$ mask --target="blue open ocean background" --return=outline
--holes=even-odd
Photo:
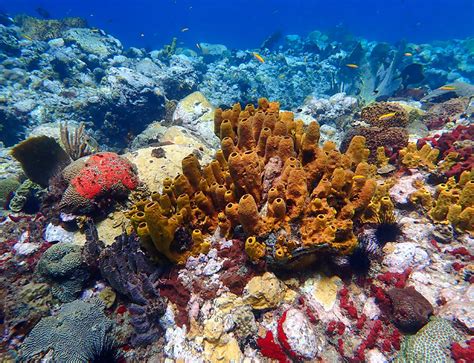
[[[37,8],[45,9],[53,18],[68,16],[80,16],[86,18],[90,26],[101,28],[121,40],[125,46],[160,48],[174,37],[178,38],[179,44],[191,46],[198,42],[221,43],[231,48],[247,48],[258,47],[265,38],[275,31],[280,31],[284,34],[297,34],[304,35],[313,30],[330,30],[347,31],[355,35],[372,40],[395,42],[401,40],[417,43],[468,37],[474,35],[474,0],[341,0],[337,1],[323,0],[280,0],[276,1],[252,0],[219,1],[213,0],[84,0],[67,1],[51,0],[0,0],[0,10],[11,15],[22,13],[38,16]],[[182,32],[184,28],[190,29]]]

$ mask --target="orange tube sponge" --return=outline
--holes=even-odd
[[[223,120],[220,126],[220,138],[221,140],[227,137],[232,138],[230,139],[235,140],[236,136],[234,131],[233,128],[232,122],[230,120],[226,119],[227,120]]]
[[[263,127],[259,136],[257,148],[257,153],[258,151],[259,156],[263,157],[265,154],[266,146],[268,138],[272,135],[272,130],[268,127]]]
[[[202,177],[200,164],[197,158],[194,154],[187,155],[182,161],[182,169],[183,173],[191,184],[195,191],[198,190],[199,184]]]
[[[223,110],[220,108],[216,108],[214,112],[214,132],[217,137],[220,137],[220,127],[223,120]]]
[[[284,136],[286,137],[281,138],[279,142],[278,147],[277,154],[284,163],[288,158],[293,157],[295,156],[295,152],[293,139],[288,136]]]
[[[173,218],[167,218],[161,214],[160,207],[157,202],[150,202],[145,207],[145,218],[149,233],[150,236],[156,249],[172,261],[177,262],[178,256],[170,251],[170,245],[174,238],[174,234],[178,226],[177,221]]]
[[[218,215],[218,223],[220,236],[226,238],[230,238],[231,236],[232,227],[231,223],[224,213],[220,212]]]
[[[349,157],[353,165],[356,165],[361,162],[366,162],[371,151],[364,146],[366,141],[365,137],[357,135],[353,137],[351,141],[345,154]]]
[[[182,174],[178,174],[175,178],[173,182],[173,184],[174,194],[180,196],[178,195],[185,194],[192,195],[194,191],[192,186],[187,178]]]
[[[237,147],[242,150],[250,150],[254,148],[255,148],[256,143],[254,138],[253,135],[251,122],[247,119],[244,119],[239,122],[238,127],[238,142]]]
[[[238,210],[239,220],[245,232],[249,235],[258,235],[260,231],[261,227],[261,220],[258,211],[257,205],[254,199],[251,194],[244,194],[240,199],[238,206]]]
[[[216,151],[215,158],[219,163],[222,169],[227,169],[227,161],[223,152],[221,149],[219,149]]]
[[[222,170],[220,163],[216,160],[214,160],[210,163],[213,173],[215,179],[218,184],[222,184],[225,182]]]
[[[286,205],[285,201],[281,198],[277,198],[273,200],[273,201],[270,205],[269,211],[270,211],[271,216],[278,220],[283,220],[286,214]]]
[[[313,121],[309,124],[308,128],[304,134],[301,142],[302,160],[304,164],[314,159],[315,154],[318,147],[320,136],[320,125],[315,121]]]
[[[198,208],[202,210],[205,214],[210,215],[214,214],[215,210],[212,202],[201,190],[194,195],[194,200]]]
[[[263,127],[263,123],[265,118],[265,115],[263,111],[257,111],[254,115],[251,120],[252,122],[252,130],[254,141],[255,139],[258,143],[260,137],[261,131]]]
[[[245,250],[247,254],[252,261],[256,261],[264,257],[265,255],[265,248],[264,244],[257,241],[254,235],[250,237],[248,237],[245,243]]]
[[[222,139],[221,144],[221,148],[223,153],[226,160],[228,160],[230,154],[235,151],[235,145],[233,139],[230,137],[226,137]]]
[[[294,219],[299,217],[303,211],[305,206],[306,200],[308,196],[306,177],[303,169],[295,168],[290,171],[285,196],[287,204],[287,214],[290,219]]]
[[[239,224],[240,224],[239,213],[239,204],[237,203],[228,203],[225,208],[225,214],[231,223],[232,227],[234,227]]]

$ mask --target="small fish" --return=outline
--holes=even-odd
[[[280,79],[284,79],[285,78],[285,74],[281,74],[277,77]]]
[[[347,66],[346,67],[354,69],[356,69],[360,67],[356,64],[350,63],[345,65]]]
[[[413,55],[413,54],[409,52],[405,52],[407,53],[404,53],[404,56],[408,57],[412,57]]]
[[[259,54],[255,52],[252,53],[255,58],[261,63],[265,63],[265,61],[263,57]]]
[[[187,27],[185,27],[181,29],[181,32],[186,32],[190,29]]]
[[[447,85],[443,86],[438,88],[439,90],[450,91],[456,90],[456,87]]]
[[[200,44],[198,43],[196,43],[196,47],[200,50],[202,50]]]
[[[384,120],[391,118],[397,114],[394,112],[390,112],[392,113],[388,113],[381,115],[378,119],[379,121]]]
[[[34,41],[33,40],[30,36],[26,35],[22,35],[23,38],[30,41]]]

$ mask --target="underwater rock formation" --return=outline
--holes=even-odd
[[[433,314],[433,308],[429,302],[413,287],[409,287],[402,289],[394,288],[386,292],[392,303],[392,309],[393,307],[392,315],[396,326],[406,332],[412,333],[417,331],[425,325],[429,320],[431,314]]]

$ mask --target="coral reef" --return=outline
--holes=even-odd
[[[370,151],[369,161],[374,162],[378,160],[378,151],[380,147],[384,147],[384,153],[389,155],[396,154],[396,152],[408,144],[408,133],[406,129],[397,127],[386,129],[378,127],[356,127],[348,130],[348,131],[345,135],[340,147],[341,151],[345,151],[353,137],[358,136],[364,136],[366,140],[366,146]]]
[[[21,28],[22,34],[30,39],[39,40],[48,40],[58,38],[60,38],[67,29],[72,28],[83,28],[87,27],[87,22],[81,18],[65,18],[61,20],[51,19],[40,19],[25,15],[20,15],[15,17],[15,21]]]
[[[16,145],[12,150],[12,156],[20,162],[27,177],[34,182],[46,187],[49,183],[49,179],[56,174],[70,162],[69,156],[53,138],[45,136],[39,136],[30,138]]]
[[[198,43],[194,49],[185,48],[186,39],[178,35],[160,50],[128,47],[101,29],[90,28],[80,19],[40,20],[25,16],[12,19],[0,12],[0,199],[4,205],[0,219],[0,361],[280,361],[368,362],[471,361],[474,329],[473,202],[473,92],[472,39],[417,44],[402,42],[395,45],[353,37],[340,27],[326,32],[314,31],[305,36],[273,33],[258,49],[238,50],[222,44]]]
[[[45,193],[45,190],[39,185],[33,182],[29,179],[26,179],[22,184],[18,186],[9,202],[8,208],[14,212],[26,211],[24,212],[32,212],[38,209],[37,205],[39,205],[40,201]]]
[[[260,98],[258,109],[249,104],[243,111],[238,103],[228,110],[217,109],[215,116],[215,133],[221,137],[222,149],[217,151],[215,160],[202,168],[194,154],[185,157],[182,162],[183,174],[163,182],[163,192],[152,194],[152,201],[139,201],[128,214],[134,227],[147,249],[164,255],[173,262],[184,262],[187,255],[209,251],[209,245],[204,236],[217,228],[226,235],[240,223],[248,238],[245,249],[252,259],[257,260],[265,257],[267,247],[272,250],[266,257],[269,263],[282,264],[314,251],[341,254],[348,254],[357,246],[357,239],[353,233],[353,224],[364,213],[377,189],[375,180],[371,178],[373,168],[366,162],[369,152],[365,147],[365,138],[360,136],[353,138],[345,154],[341,154],[331,142],[326,142],[323,147],[319,148],[319,125],[313,121],[306,129],[300,121],[295,121],[291,112],[279,112],[279,104]],[[176,241],[175,234],[181,224],[191,236],[193,246],[185,254],[172,246]],[[280,167],[263,190],[260,178],[266,167],[265,163],[275,157]],[[268,204],[266,215],[261,216],[259,210],[264,203]],[[301,242],[291,232],[296,229],[301,236]],[[267,201],[263,198],[268,192]],[[304,223],[299,222],[304,216]]]
[[[399,363],[407,362],[424,361],[428,362],[433,361],[446,361],[450,359],[449,349],[452,343],[461,342],[461,336],[453,327],[450,322],[444,319],[436,318],[432,318],[429,323],[416,334],[412,336],[407,336],[401,345],[401,349],[395,361]]]
[[[472,141],[474,137],[474,125],[470,124],[471,125],[459,125],[452,131],[441,134],[442,135],[437,134],[432,137],[422,138],[417,141],[417,145],[418,149],[422,149],[427,143],[439,151],[440,157],[442,160],[437,167],[438,171],[448,177],[454,176],[459,177],[462,172],[472,170],[474,161]]]
[[[63,305],[56,316],[42,318],[27,337],[21,347],[21,355],[22,359],[30,360],[42,353],[46,353],[50,350],[53,350],[52,360],[57,362],[82,361],[89,361],[100,355],[105,350],[109,350],[113,343],[110,334],[113,324],[103,313],[103,304],[98,300],[83,301],[77,300]]]

